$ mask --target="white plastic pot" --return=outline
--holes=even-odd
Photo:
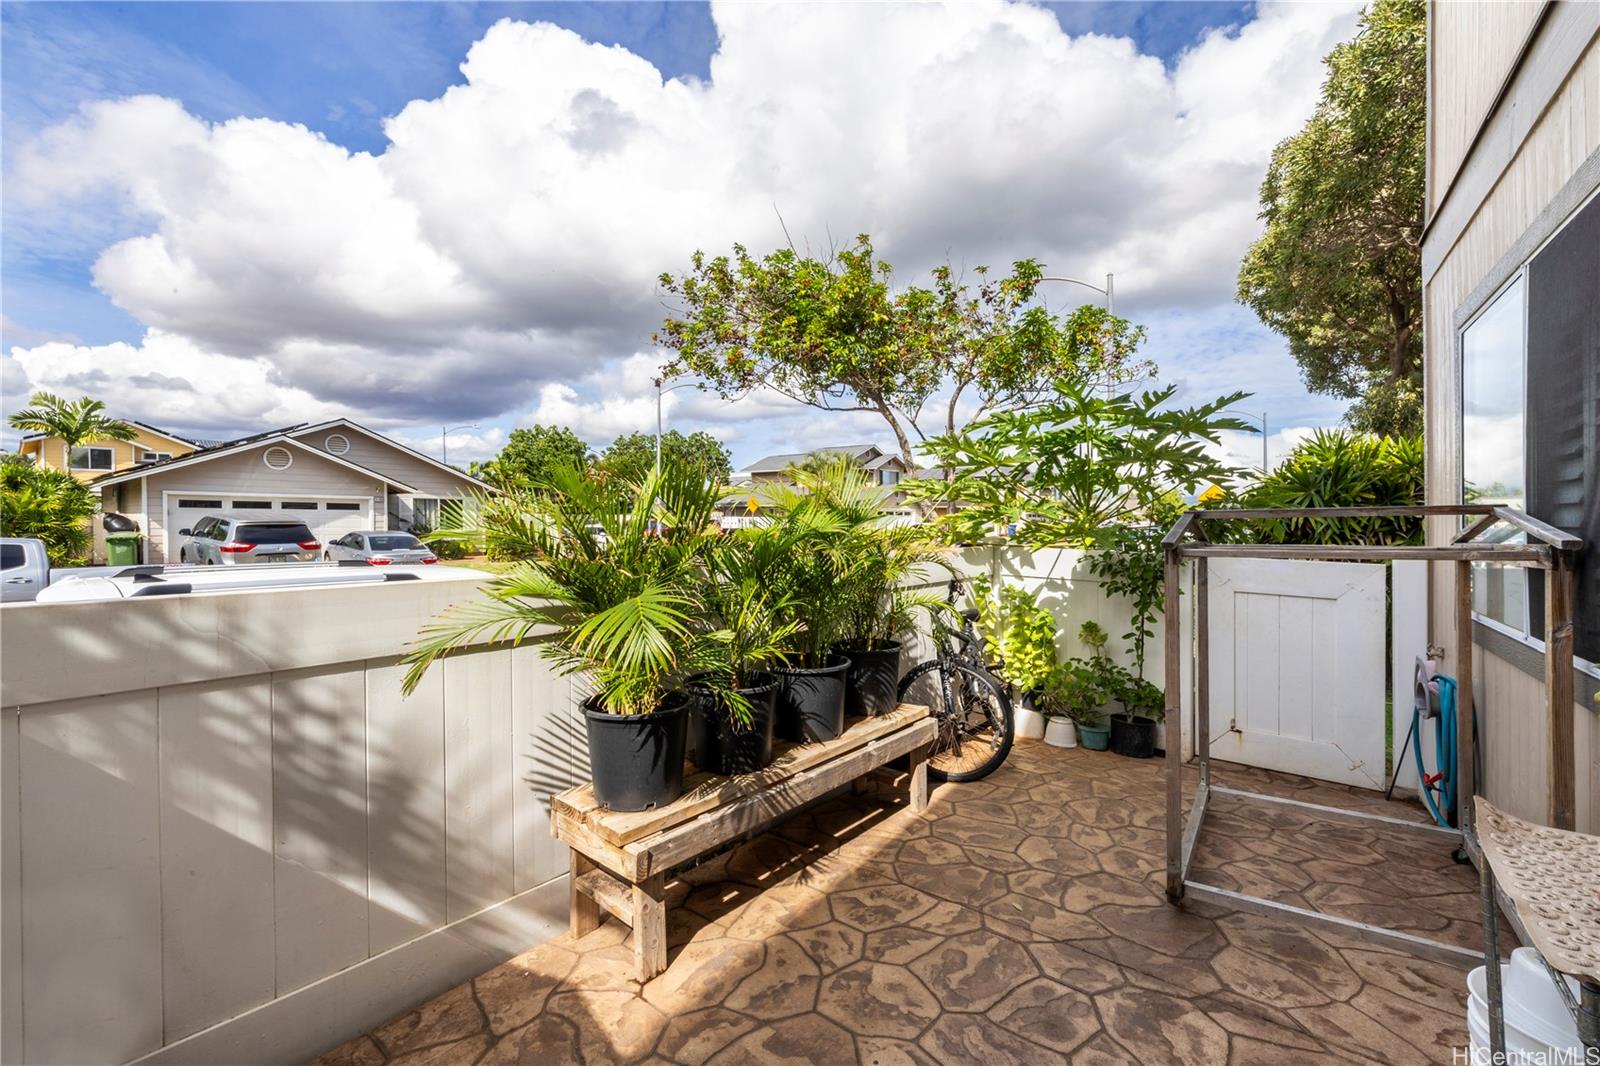
[[[1077,746],[1076,728],[1072,720],[1064,717],[1054,717],[1049,719],[1044,729],[1043,737],[1047,744],[1058,747],[1071,748]]]
[[[1039,739],[1045,736],[1046,728],[1046,717],[1020,700],[1014,707],[1014,728],[1016,739]]]

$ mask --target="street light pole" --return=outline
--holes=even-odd
[[[696,382],[686,382],[664,388],[665,375],[659,375],[653,379],[657,394],[657,402],[656,406],[657,422],[655,437],[655,469],[660,470],[661,460],[663,415],[663,397],[665,393],[688,387],[694,387]]]
[[[1232,413],[1242,415],[1253,420],[1259,420],[1261,424],[1262,448],[1262,463],[1261,467],[1263,478],[1269,473],[1268,438],[1268,414],[1264,412],[1258,415],[1251,412],[1235,408],[1230,408],[1222,413]]]
[[[1114,276],[1111,272],[1106,277],[1105,288],[1100,287],[1079,279],[1067,277],[1051,276],[1041,277],[1039,281],[1059,282],[1079,285],[1102,294],[1105,299],[1105,308],[1108,313],[1114,314]]]
[[[441,427],[441,461],[448,466],[447,437],[448,433],[459,430],[479,428],[479,424],[470,424],[453,427]]]

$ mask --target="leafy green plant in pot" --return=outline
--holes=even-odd
[[[793,539],[777,528],[738,529],[708,550],[704,599],[718,626],[711,636],[723,645],[726,661],[718,670],[692,680],[697,697],[690,718],[690,738],[694,764],[703,771],[726,775],[755,772],[772,762],[778,681],[771,668],[784,665],[801,623],[785,617],[791,605],[785,593],[769,588],[769,577],[793,546]]]
[[[1041,707],[1049,719],[1044,738],[1047,744],[1062,747],[1077,747],[1077,724],[1080,720],[1099,721],[1100,705],[1104,697],[1096,671],[1090,663],[1079,660],[1068,660],[1051,671],[1041,697]]]
[[[1147,758],[1155,754],[1157,743],[1157,726],[1165,718],[1165,699],[1163,691],[1148,680],[1130,675],[1119,697],[1126,711],[1110,717],[1112,751],[1120,755],[1138,758]]]
[[[1108,750],[1110,743],[1110,728],[1106,706],[1125,687],[1126,673],[1103,652],[1110,638],[1103,628],[1093,621],[1086,621],[1079,628],[1079,640],[1092,650],[1087,667],[1094,679],[1100,699],[1098,704],[1091,708],[1084,708],[1074,715],[1079,740],[1086,749],[1101,751]]]
[[[1002,586],[997,595],[991,594],[988,582],[979,578],[975,583],[975,591],[980,601],[980,631],[999,661],[994,667],[995,673],[1014,687],[1021,698],[1015,709],[1015,727],[1018,738],[1041,738],[1046,726],[1039,704],[1045,684],[1056,664],[1056,623],[1050,611],[1038,604],[1035,593],[1022,587]]]
[[[590,761],[597,801],[616,810],[642,810],[672,802],[682,793],[689,694],[683,684],[689,676],[713,671],[711,685],[727,676],[727,640],[707,623],[701,601],[705,556],[715,536],[713,518],[720,487],[706,482],[699,469],[669,463],[636,484],[588,476],[580,465],[563,463],[542,474],[538,492],[521,497],[524,506],[484,511],[481,520],[495,525],[481,533],[521,563],[483,584],[481,597],[452,607],[422,630],[406,659],[405,691],[411,692],[436,660],[471,643],[538,640],[541,653],[563,674],[584,674],[594,693],[583,702]]]

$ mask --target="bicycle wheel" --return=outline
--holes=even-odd
[[[939,723],[939,735],[929,762],[929,774],[934,780],[957,782],[977,780],[995,771],[1005,760],[1015,738],[1011,702],[1002,684],[989,673],[967,663],[948,662],[949,694],[948,704],[937,659],[914,666],[899,683],[899,702],[928,705]]]

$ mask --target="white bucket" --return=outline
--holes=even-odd
[[[1039,739],[1044,736],[1046,728],[1046,720],[1044,715],[1018,701],[1014,706],[1014,726],[1015,736],[1019,739]]]
[[[1077,741],[1075,725],[1071,719],[1060,717],[1049,718],[1044,730],[1044,739],[1047,744],[1058,747],[1071,748],[1077,746]]]
[[[1509,963],[1502,965],[1502,989],[1504,1005],[1506,1049],[1510,1063],[1545,1064],[1557,1061],[1582,1061],[1583,1050],[1574,1021],[1537,952],[1526,947],[1515,949]],[[1476,1061],[1488,1061],[1489,1044],[1486,969],[1480,966],[1468,974],[1468,1026]],[[1573,1058],[1558,1059],[1553,1052],[1558,1049]]]

